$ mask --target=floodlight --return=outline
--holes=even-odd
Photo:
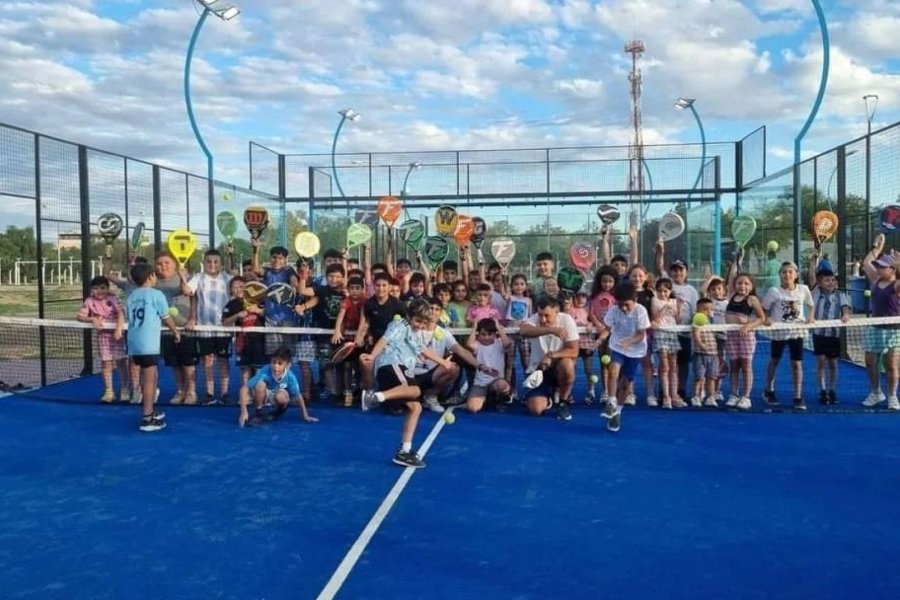
[[[337,112],[342,116],[342,117],[351,121],[355,121],[361,117],[361,114],[352,108],[347,108]]]
[[[686,109],[691,107],[695,101],[695,98],[679,97],[674,104],[675,107],[681,110]]]

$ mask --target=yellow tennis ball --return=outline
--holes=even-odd
[[[399,314],[395,314],[393,318],[394,321],[398,321],[402,320],[402,318]]]
[[[611,356],[607,354],[606,354],[601,357],[601,364],[606,365],[610,364],[611,360]]]
[[[595,374],[592,374],[590,378],[590,382],[593,384],[595,384],[599,381],[599,377]]]
[[[443,333],[438,329],[437,331],[436,329],[433,336],[436,341],[441,341],[444,337]]]
[[[224,201],[229,201],[231,200],[231,196],[230,193],[226,192],[222,195],[223,202]]]
[[[709,320],[708,316],[704,313],[696,313],[693,318],[693,325],[700,327],[705,326],[709,324]]]
[[[864,292],[864,296],[866,297],[870,297],[871,295],[871,290],[865,290]]]
[[[443,418],[445,423],[449,425],[453,425],[454,424],[456,419],[454,414],[453,412],[448,410],[443,413]]]
[[[770,252],[777,252],[779,248],[779,245],[777,241],[773,240],[772,240],[768,242],[767,246],[767,250]]]
[[[178,308],[173,306],[169,308],[168,312],[168,316],[172,317],[173,318],[177,317],[179,315],[179,311]]]

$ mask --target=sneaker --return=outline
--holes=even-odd
[[[621,410],[614,401],[610,400],[609,402],[605,404],[601,412],[601,416],[606,419],[611,419]]]
[[[221,404],[224,406],[229,406],[233,404],[233,402],[228,393],[224,393],[221,397]]]
[[[457,406],[465,404],[465,400],[459,394],[455,394],[448,397],[445,401],[446,406]]]
[[[191,391],[185,395],[184,400],[184,405],[197,405],[198,399],[196,393]]]
[[[361,401],[360,403],[362,411],[368,411],[377,404],[377,399],[374,391],[370,390],[363,390],[361,397]]]
[[[584,404],[589,406],[593,405],[596,399],[593,390],[589,391],[584,400]]]
[[[636,402],[636,396],[633,394],[628,394],[624,402],[625,405],[630,406],[635,406]]]
[[[725,401],[723,394],[719,391],[720,392],[716,392],[714,398],[718,404]]]
[[[206,394],[203,404],[205,406],[212,406],[219,404],[218,398],[217,400],[213,394]]]
[[[658,401],[656,397],[652,395],[651,395],[647,397],[647,403],[648,407],[657,407],[658,405]]]
[[[274,421],[279,419],[286,413],[288,409],[288,405],[276,405],[274,409],[267,413],[265,417],[266,421]]]
[[[671,399],[667,398],[663,398],[662,403],[662,405],[661,405],[663,409],[671,410],[673,408]]]
[[[406,452],[399,451],[393,456],[392,463],[405,467],[420,468],[424,468],[426,465],[414,451]]]
[[[737,406],[740,400],[740,399],[737,395],[731,394],[728,399],[726,403],[726,407],[733,408]]]
[[[348,390],[344,392],[343,397],[343,407],[352,407],[353,403],[353,392]]]
[[[180,405],[184,403],[185,397],[184,392],[179,391],[170,399],[169,404],[176,405]]]
[[[796,411],[802,412],[807,410],[807,406],[802,398],[795,398],[793,401],[793,409]]]
[[[130,403],[131,399],[131,395],[128,389],[123,389],[120,394],[119,398],[119,402],[124,403]]]
[[[620,430],[621,422],[621,409],[607,421],[606,427],[608,431],[615,433]]]
[[[676,397],[673,401],[672,399],[672,404],[673,408],[677,408],[679,409],[688,407],[688,405],[682,398],[678,397]]]
[[[837,405],[838,401],[836,397],[836,394],[834,390],[830,390],[829,392],[828,390],[829,401],[829,405]]]
[[[142,404],[142,392],[139,388],[134,390],[131,396],[130,403],[133,404]]]
[[[562,400],[558,405],[557,410],[557,419],[565,421],[572,421],[571,404],[571,398],[566,400]]]
[[[779,403],[775,395],[774,391],[765,391],[763,394],[763,398],[766,405],[771,407],[772,406],[778,406]]]
[[[897,396],[892,396],[887,399],[887,407],[889,411],[900,411],[900,401]]]
[[[103,403],[109,404],[114,403],[116,399],[115,394],[112,389],[108,389],[104,391],[104,392],[100,400]]]
[[[748,397],[741,397],[735,406],[740,410],[750,410],[752,407],[752,400]]]
[[[610,400],[610,398],[608,394],[605,393],[600,396],[599,404],[603,405],[608,404]]]
[[[705,407],[714,408],[718,408],[719,406],[714,396],[708,396],[703,403],[704,408]]]
[[[829,403],[829,394],[827,390],[823,389],[820,392],[818,401],[820,405],[828,405]]]
[[[868,407],[875,407],[886,399],[883,393],[880,390],[876,393],[871,393],[862,401],[863,406]]]
[[[690,403],[691,407],[698,408],[703,406],[703,402],[700,397],[696,396],[695,396],[691,398]]]
[[[166,427],[166,423],[162,420],[151,416],[151,417],[143,419],[139,428],[143,432],[155,432],[163,429]]]
[[[469,385],[468,381],[463,381],[460,387],[459,391],[459,395],[462,397],[466,397],[469,390]]]
[[[544,375],[542,370],[535,370],[527,377],[523,383],[523,386],[527,389],[534,389],[541,385],[543,381],[543,375]]]
[[[153,418],[163,421],[165,420],[166,415],[164,412],[157,409],[154,409],[153,414]]]
[[[424,407],[433,412],[440,414],[444,413],[445,409],[439,404],[437,396],[429,396],[424,398],[422,403]]]

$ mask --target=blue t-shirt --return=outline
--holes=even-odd
[[[127,340],[128,354],[132,356],[150,356],[160,354],[160,337],[162,326],[162,320],[168,313],[169,308],[164,294],[158,290],[148,287],[141,287],[134,290],[127,298],[125,315],[128,321],[128,329]]]
[[[251,392],[261,381],[265,385],[267,390],[274,392],[282,390],[286,390],[290,399],[300,396],[300,387],[297,378],[288,367],[280,379],[276,379],[269,364],[261,368],[248,382],[248,388]]]

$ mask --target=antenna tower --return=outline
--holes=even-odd
[[[642,89],[642,77],[639,63],[645,50],[644,42],[640,40],[632,40],[625,45],[625,52],[632,55],[632,69],[628,76],[630,84],[631,100],[631,110],[630,123],[633,129],[633,139],[629,149],[629,172],[628,191],[631,201],[637,200],[640,205],[639,214],[643,214],[643,195],[645,190],[643,165],[644,159],[642,131],[641,97]]]

